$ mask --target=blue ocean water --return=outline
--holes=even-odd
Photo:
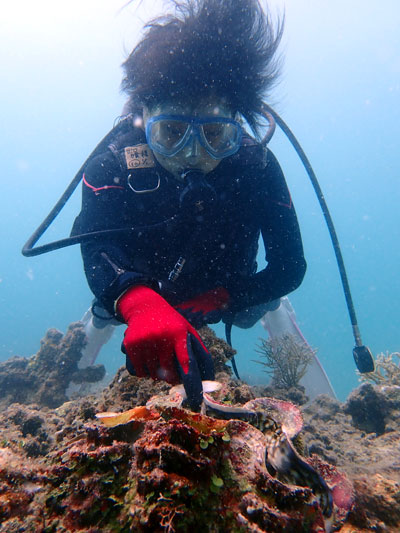
[[[0,23],[0,55],[3,75],[0,90],[1,125],[0,144],[2,167],[1,179],[0,274],[0,361],[15,354],[27,356],[35,353],[46,330],[52,326],[64,331],[71,322],[80,319],[92,300],[83,273],[78,246],[27,260],[19,253],[22,245],[54,204],[91,150],[112,126],[125,101],[119,90],[122,62],[139,37],[141,25],[161,7],[156,4],[118,11],[125,2],[92,0],[58,3],[24,0],[5,8]],[[271,102],[291,127],[311,161],[331,211],[342,248],[364,343],[375,353],[400,350],[399,303],[400,226],[399,222],[400,54],[400,5],[394,0],[380,4],[360,0],[328,2],[318,0],[270,1],[272,12],[285,8],[286,28],[281,50],[285,57],[282,80],[271,96]],[[299,159],[281,132],[276,133],[270,145],[283,167],[293,197],[302,230],[308,269],[303,285],[290,296],[300,327],[311,345],[315,348],[341,400],[358,383],[352,356],[353,339],[332,247],[317,200]],[[239,370],[244,374],[260,374],[255,348],[265,331],[258,324],[250,330],[233,330]],[[46,237],[50,239],[66,236],[78,211],[80,198],[77,192]],[[123,331],[122,326],[99,357],[111,374],[124,362],[119,347]]]

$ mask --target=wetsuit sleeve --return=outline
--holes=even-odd
[[[82,197],[82,209],[73,229],[73,233],[87,233],[125,228],[132,225],[131,213],[126,201],[126,191],[119,167],[110,153],[106,153],[95,158],[87,167],[83,176]],[[114,303],[128,288],[136,284],[143,284],[154,288],[158,287],[157,282],[152,280],[138,272],[132,272],[130,268],[132,251],[129,246],[129,240],[126,233],[121,232],[108,235],[103,233],[82,244],[81,249],[85,272],[89,287],[96,297],[110,313],[114,315]]]
[[[304,256],[301,236],[296,214],[282,171],[274,155],[269,150],[267,164],[263,172],[263,186],[259,191],[258,213],[259,213],[261,233],[265,247],[267,264],[266,268],[247,278],[236,279],[231,289],[234,301],[232,310],[236,312],[249,307],[271,301],[281,297],[296,289],[301,283],[304,277],[306,269],[306,262]]]

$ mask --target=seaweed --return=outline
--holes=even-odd
[[[262,344],[256,350],[261,356],[263,360],[256,362],[262,365],[265,372],[272,377],[272,384],[279,388],[288,389],[293,387],[297,388],[316,352],[308,344],[297,342],[296,337],[289,334],[285,334],[277,339],[260,339]]]

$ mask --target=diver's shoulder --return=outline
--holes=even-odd
[[[105,176],[109,174],[115,174],[116,170],[118,166],[112,153],[108,148],[104,151],[90,158],[85,167],[84,175],[90,176],[100,180]]]
[[[282,171],[277,158],[268,146],[248,135],[244,135],[242,141],[241,149],[231,158],[232,164],[237,166],[238,169],[246,168],[252,176],[261,179],[266,177],[270,179],[272,175],[281,175]]]
[[[242,139],[241,146],[237,153],[229,158],[229,163],[234,166],[244,168],[255,168],[262,169],[266,167],[267,161],[267,150],[265,146],[249,135],[245,134]]]
[[[110,143],[118,149],[122,149],[128,146],[132,146],[141,144],[146,142],[144,129],[142,126],[142,121],[140,117],[128,116],[123,120],[127,120],[127,127],[121,130],[117,130],[114,139],[113,137]]]
[[[130,127],[126,128],[122,131],[115,127],[115,133],[110,135],[108,144],[100,151],[96,151],[93,155],[87,162],[85,169],[85,174],[98,175],[105,175],[109,173],[113,174],[118,171],[126,170],[127,165],[126,158],[132,154],[132,151],[136,150],[135,155],[140,147],[142,153],[145,146],[145,138],[143,130],[135,126],[132,120]]]

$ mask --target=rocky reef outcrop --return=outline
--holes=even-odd
[[[55,408],[67,401],[66,390],[70,382],[79,383],[93,383],[102,380],[105,374],[105,369],[103,365],[97,365],[84,369],[78,369],[78,362],[82,355],[82,351],[86,343],[85,333],[81,322],[72,323],[65,335],[55,329],[50,329],[41,341],[41,346],[38,352],[30,358],[15,356],[0,364],[0,407],[4,407],[12,403],[29,404],[36,404],[41,407]]]

